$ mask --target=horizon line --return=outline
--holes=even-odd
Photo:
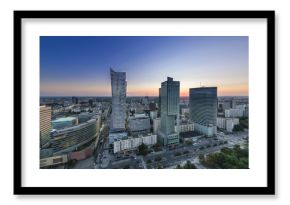
[[[42,97],[113,97],[111,96],[99,96],[91,95],[92,96],[88,95],[88,96],[83,95],[85,96],[77,95],[46,95],[44,96],[39,96]],[[249,95],[216,95],[219,97],[249,97]],[[134,95],[130,96],[125,96],[128,97],[159,97],[158,95],[154,96],[146,95],[134,96],[136,95],[132,96]],[[189,97],[188,95],[186,96],[179,96],[182,97]]]

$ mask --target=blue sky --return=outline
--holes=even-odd
[[[188,95],[188,89],[192,87],[205,86],[218,86],[218,95],[248,95],[248,36],[223,36],[217,37],[205,36],[201,37],[195,36],[70,36],[42,36],[40,39],[40,92],[41,96],[111,96],[109,67],[111,67],[116,71],[125,71],[127,76],[127,96],[158,95],[158,89],[161,83],[169,76],[180,82],[181,86],[181,95],[185,96]]]

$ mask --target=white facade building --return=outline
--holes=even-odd
[[[199,133],[204,134],[208,136],[212,136],[216,134],[217,132],[217,126],[211,126],[209,125],[207,126],[196,123],[194,123],[194,127],[195,131],[197,131]]]
[[[114,153],[120,152],[121,151],[132,150],[136,149],[143,143],[147,145],[153,145],[157,143],[157,135],[155,135],[149,134],[151,135],[137,137],[135,138],[129,138],[117,141],[114,142]]]
[[[217,126],[220,128],[224,129],[229,132],[233,132],[232,131],[235,125],[239,124],[239,119],[237,118],[226,118],[218,117],[217,120]]]
[[[161,119],[159,118],[157,118],[153,120],[153,133],[156,134],[157,134],[160,129],[161,123]]]
[[[115,141],[114,144],[114,153],[120,152],[121,150],[121,141]]]
[[[188,115],[190,111],[189,108],[182,108],[181,111],[181,115],[185,115],[187,113]]]
[[[194,123],[189,123],[187,124],[180,124],[179,127],[179,132],[185,132],[194,131]],[[177,130],[178,126],[176,124],[175,126],[175,132],[177,132]]]
[[[154,111],[150,111],[150,119],[153,120],[157,118],[157,111],[156,110]]]
[[[243,117],[244,115],[244,108],[237,108],[233,109],[226,109],[225,112],[225,117],[228,118]]]

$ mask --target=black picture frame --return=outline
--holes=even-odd
[[[271,195],[275,194],[275,11],[14,11],[14,194],[19,195],[49,195],[47,194],[62,195],[118,195],[122,194],[131,195],[205,195],[209,194],[214,195]],[[21,146],[22,142],[21,132],[22,124],[21,120],[22,112],[22,98],[23,94],[21,90],[22,80],[22,69],[21,65],[22,59],[21,47],[22,32],[21,28],[22,24],[22,19],[30,19],[33,18],[43,19],[54,18],[145,18],[215,18],[224,19],[228,18],[237,19],[267,19],[267,186],[265,187],[22,187],[22,159],[21,161],[22,152]]]

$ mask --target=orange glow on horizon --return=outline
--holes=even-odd
[[[41,95],[45,96],[49,94],[52,89],[56,95],[62,95],[66,92],[66,95],[89,96],[111,96],[111,87],[107,85],[102,86],[92,85],[87,85],[65,84],[58,83],[51,85],[41,85]],[[248,96],[248,84],[238,84],[235,85],[218,86],[218,96]],[[150,86],[127,86],[127,96],[159,96],[159,86]],[[189,96],[189,87],[181,87],[180,92],[180,97],[185,97]]]

